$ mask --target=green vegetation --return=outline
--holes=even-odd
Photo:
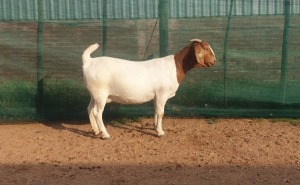
[[[296,126],[300,126],[300,119],[298,118],[299,119],[285,118],[273,118],[275,119],[270,119],[270,121],[274,123],[281,122],[287,122],[291,124],[292,125]]]
[[[82,83],[77,82],[72,80],[49,80],[45,83],[44,90],[44,105],[45,119],[76,119],[85,118],[86,110],[89,100],[89,96]],[[0,118],[5,119],[22,119],[26,118],[28,119],[32,119],[36,118],[36,104],[37,90],[36,83],[17,80],[13,80],[0,84]]]
[[[46,81],[45,86],[44,103],[45,117],[50,120],[55,119],[85,119],[87,116],[87,106],[90,100],[89,95],[84,85],[80,80],[80,82],[68,79],[66,80],[50,80]]]
[[[182,85],[179,89],[175,98],[171,100],[172,103],[180,105],[201,107],[204,108],[209,108],[225,107],[225,101],[227,102],[227,107],[234,108],[259,108],[264,109],[283,108],[280,97],[280,87],[278,82],[268,81],[263,81],[247,79],[237,79],[239,80],[231,79],[233,80],[228,80],[226,93],[224,90],[224,85],[222,81],[205,81],[197,83],[192,82],[188,82]],[[292,83],[289,87],[286,93],[287,102],[295,102],[295,98],[296,98],[299,91],[299,86]],[[294,104],[289,104],[283,105],[289,107],[299,107],[300,99],[298,99],[299,102]],[[227,98],[225,100],[225,95]]]
[[[23,118],[34,118],[35,112],[35,104],[36,90],[35,86],[31,83],[18,80],[11,80],[13,81],[6,82],[2,84],[0,84],[0,118],[8,119]]]
[[[278,84],[273,82],[266,82],[251,80],[230,80],[227,87],[228,89],[226,93],[227,99],[227,107],[225,107],[224,90],[223,83],[210,81],[193,82],[188,79],[180,87],[175,97],[169,100],[166,107],[166,114],[178,116],[201,116],[252,117],[294,117],[299,111],[300,103],[284,104],[280,103],[280,96]],[[50,120],[65,119],[88,119],[86,109],[90,99],[89,95],[82,81],[75,81],[70,79],[64,80],[58,80],[52,79],[46,81],[44,87],[44,119]],[[17,80],[13,80],[0,84],[0,119],[36,119],[36,100],[37,92],[35,83]],[[154,112],[152,102],[140,105],[131,105],[127,106],[112,104],[108,104],[104,115],[107,119],[113,117],[114,119],[124,117],[131,119],[141,116],[152,116]],[[295,97],[298,97],[298,83],[290,83],[286,98],[288,101],[295,102]],[[299,126],[299,121],[292,123]]]

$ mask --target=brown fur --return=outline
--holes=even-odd
[[[195,41],[176,53],[174,57],[177,70],[177,77],[178,83],[181,83],[187,72],[193,68],[209,67],[213,65],[214,64],[216,60],[215,56],[209,48],[209,44],[206,42],[201,42]],[[202,57],[198,57],[200,53],[202,53]]]

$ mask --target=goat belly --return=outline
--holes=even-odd
[[[153,97],[150,97],[150,96],[146,98],[142,97],[143,98],[139,97],[125,97],[110,95],[108,98],[108,100],[114,102],[122,104],[141,104],[149,101],[153,99]]]
[[[120,87],[110,88],[108,99],[111,101],[116,102],[122,104],[139,104],[150,101],[150,100],[154,99],[155,93],[149,87],[147,88],[142,88],[139,86],[128,86],[126,87],[122,86],[118,86]]]

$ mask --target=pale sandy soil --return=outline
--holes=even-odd
[[[263,119],[188,119],[164,118],[165,137],[159,139],[152,127],[152,119],[145,118],[133,123],[119,124],[107,124],[108,131],[112,138],[108,140],[102,140],[92,134],[88,121],[68,122],[56,122],[42,123],[34,122],[0,123],[0,185],[10,184],[14,185],[67,184],[95,184],[116,185],[131,184],[150,185],[154,184],[158,185],[207,184],[225,185],[232,184],[250,185],[255,184],[279,184],[300,184],[300,126],[294,126],[286,122],[274,122]]]

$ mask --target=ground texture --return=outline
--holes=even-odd
[[[248,185],[257,184],[296,184],[300,184],[300,126],[295,126],[287,122],[261,119],[186,119],[164,118],[165,137],[159,139],[153,129],[152,119],[141,119],[131,123],[119,124],[115,122],[106,126],[112,138],[108,140],[102,140],[92,134],[90,126],[87,121],[69,122],[52,122],[0,123],[0,185],[11,184],[15,185],[66,184],[103,184],[108,185],[137,184],[146,185],[154,184],[158,185],[209,184],[223,185],[234,184]]]

